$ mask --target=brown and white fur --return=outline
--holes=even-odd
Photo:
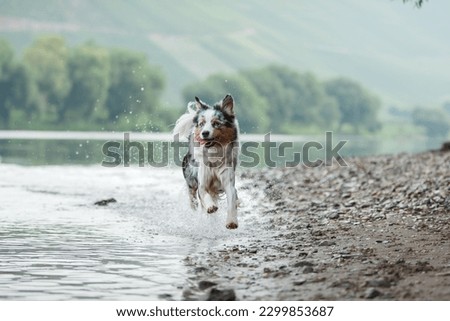
[[[189,139],[189,149],[183,160],[183,174],[187,183],[192,207],[196,209],[199,202],[201,207],[208,213],[215,213],[218,208],[218,197],[225,192],[227,200],[227,211],[226,228],[235,230],[238,226],[237,213],[237,205],[238,199],[235,184],[235,174],[238,158],[239,144],[238,140],[239,128],[234,111],[234,101],[231,95],[226,95],[221,101],[211,106],[203,102],[196,96],[194,102],[188,104],[188,111],[177,120],[173,133]]]

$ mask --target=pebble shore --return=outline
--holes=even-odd
[[[345,160],[348,166],[339,165],[312,167],[278,168],[240,173],[241,189],[254,196],[260,206],[241,215],[255,215],[254,224],[260,224],[264,227],[259,235],[214,249],[207,253],[186,257],[185,261],[192,275],[183,292],[183,299],[191,300],[450,300],[450,152],[443,149],[413,155],[409,154],[349,158]]]

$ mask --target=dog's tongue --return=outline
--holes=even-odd
[[[196,134],[195,139],[198,143],[199,142],[200,145],[204,145],[208,142],[207,141],[201,138],[197,135]]]

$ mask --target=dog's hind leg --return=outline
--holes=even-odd
[[[197,195],[197,187],[194,187],[188,186],[189,200],[190,198],[190,205],[193,210],[196,210],[198,206]]]
[[[183,169],[183,174],[185,178],[188,188],[190,203],[192,209],[196,210],[198,205],[197,196],[198,186],[197,171],[196,167],[189,164],[194,161],[189,153],[184,157],[182,165]]]

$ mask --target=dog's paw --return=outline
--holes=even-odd
[[[231,223],[227,223],[226,228],[229,229],[236,229],[238,228],[238,224],[234,222],[229,222]]]
[[[216,212],[218,209],[218,207],[214,205],[212,206],[211,206],[207,209],[207,213],[210,214]]]
[[[197,210],[198,206],[197,202],[190,202],[190,206],[192,210]]]

